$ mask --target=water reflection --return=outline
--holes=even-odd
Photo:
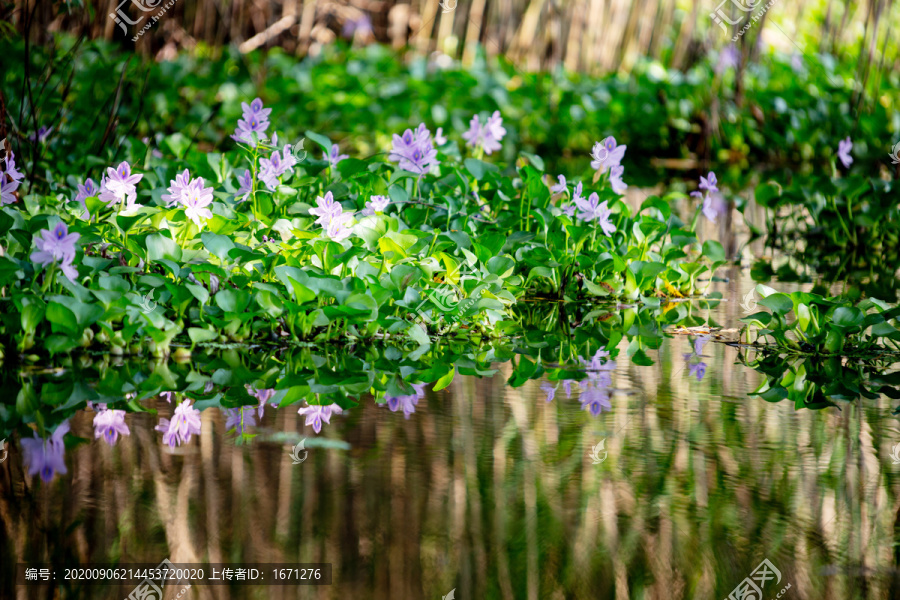
[[[599,353],[549,369],[547,376],[510,388],[517,364],[493,362],[493,374],[483,377],[459,375],[440,392],[418,383],[381,398],[364,393],[352,409],[292,405],[284,388],[243,408],[207,408],[201,372],[187,365],[160,365],[135,380],[194,373],[197,400],[155,397],[144,406],[171,416],[167,430],[185,434],[181,444],[169,444],[157,430],[160,418],[150,412],[128,412],[117,426],[114,446],[94,423],[110,409],[78,410],[43,442],[36,434],[16,440],[4,465],[0,495],[4,530],[3,597],[11,597],[11,559],[69,564],[91,562],[229,562],[332,562],[335,582],[330,588],[191,588],[194,598],[438,598],[455,588],[458,598],[724,598],[767,557],[797,598],[895,598],[897,571],[893,550],[899,465],[892,465],[889,448],[899,435],[889,402],[881,397],[844,403],[840,410],[798,411],[788,403],[770,404],[748,396],[767,380],[765,374],[739,364],[739,348],[678,337],[662,341],[649,367]],[[60,598],[123,598],[130,589],[61,586]],[[306,437],[307,460],[295,465],[290,447]],[[604,439],[609,458],[594,465],[590,449]],[[243,385],[206,392],[226,398],[250,391]],[[710,366],[699,380],[690,369],[700,355]],[[182,405],[185,423],[172,426]],[[70,427],[68,450],[60,441]]]

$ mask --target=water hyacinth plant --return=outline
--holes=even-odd
[[[400,336],[427,347],[435,336],[454,332],[493,337],[509,334],[516,323],[511,309],[519,300],[548,293],[565,300],[610,300],[700,293],[700,276],[711,273],[726,260],[721,246],[711,239],[702,244],[673,214],[667,200],[650,196],[635,215],[621,198],[624,146],[610,136],[595,146],[595,184],[578,181],[570,193],[565,174],[548,187],[540,158],[524,156],[509,177],[498,166],[479,157],[497,153],[507,132],[498,110],[455,135],[476,153],[468,159],[439,149],[452,147],[446,139],[436,140],[424,123],[394,136],[385,153],[360,160],[340,153],[337,145],[322,135],[307,131],[304,137],[322,147],[323,161],[302,160],[270,130],[277,115],[258,98],[241,104],[242,113],[225,153],[179,161],[147,155],[141,168],[131,159],[105,169],[99,186],[87,175],[73,184],[74,212],[58,212],[53,228],[40,230],[25,264],[21,237],[12,236],[0,282],[28,317],[2,324],[3,346],[31,352],[42,337],[41,349],[56,354],[103,344],[117,353],[148,351],[159,356],[213,342],[332,340],[347,337],[373,339]],[[48,293],[59,269],[69,282],[51,301],[38,297],[30,274],[41,266],[45,272],[41,292]],[[14,208],[13,231],[25,231],[44,222]],[[192,430],[165,426],[168,443],[181,444]],[[445,303],[444,285],[454,285],[457,302]],[[7,180],[20,176],[20,167],[9,160]],[[83,272],[76,266],[83,247]]]

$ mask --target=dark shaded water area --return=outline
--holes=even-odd
[[[807,358],[763,360],[756,352],[732,343],[754,297],[755,277],[784,292],[823,286],[836,292],[849,284],[819,280],[811,263],[753,241],[737,212],[703,232],[743,259],[709,283],[713,298],[642,307],[603,306],[568,308],[565,330],[538,328],[559,318],[526,312],[527,334],[474,347],[445,340],[431,346],[226,349],[200,352],[184,362],[81,355],[51,367],[4,367],[0,418],[8,435],[0,479],[0,596],[12,598],[126,598],[136,585],[89,585],[63,579],[64,568],[93,563],[330,563],[331,585],[168,585],[165,598],[445,598],[603,598],[900,598],[897,540],[900,514],[900,434],[894,410],[900,401],[879,394],[805,408],[752,395],[767,381]],[[895,371],[891,365],[849,359],[822,368],[823,384],[840,377],[850,388]],[[15,564],[52,563],[56,579],[46,584],[15,585]],[[185,398],[200,415],[173,431]],[[122,415],[99,419],[104,405],[125,401]],[[68,426],[64,444],[50,434]],[[707,324],[723,328],[707,337]],[[312,392],[322,405],[304,400]]]

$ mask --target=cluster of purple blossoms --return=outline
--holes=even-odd
[[[64,456],[65,451],[64,436],[69,431],[70,427],[67,421],[59,425],[49,438],[45,439],[39,438],[37,431],[33,432],[33,438],[22,438],[21,443],[24,456],[24,461],[30,476],[40,474],[41,479],[45,482],[51,481],[56,473],[67,474]]]
[[[95,434],[95,438],[102,438],[111,446],[115,445],[119,435],[129,435],[130,431],[125,421],[126,412],[123,410],[115,410],[107,409],[105,405],[101,405],[93,420],[93,425]]]
[[[14,153],[11,151],[6,159],[4,168],[0,172],[0,206],[13,203],[17,200],[14,193],[18,188],[24,176],[16,167]]]
[[[340,154],[340,150],[338,144],[333,144],[330,151],[331,152],[323,153],[323,160],[327,161],[332,169],[336,169],[339,162],[350,157],[345,154]]]
[[[701,176],[700,180],[699,189],[706,191],[705,195],[698,191],[691,192],[690,196],[703,200],[702,212],[710,222],[715,223],[719,213],[723,208],[723,201],[718,193],[716,174],[710,171],[707,177]]]
[[[252,143],[252,136],[255,132],[259,140],[265,139],[265,132],[268,128],[270,124],[268,118],[272,108],[264,108],[260,98],[256,98],[249,105],[242,101],[242,119],[238,120],[238,125],[232,137],[236,142]]]
[[[333,414],[339,414],[343,411],[338,404],[334,403],[329,405],[308,405],[299,409],[297,413],[306,416],[305,425],[311,425],[316,434],[321,432],[323,422],[330,423],[330,419]]]
[[[592,149],[591,157],[592,157],[591,167],[603,173],[609,168],[610,174],[610,184],[613,190],[616,194],[623,195],[628,186],[622,179],[624,172],[624,168],[621,164],[627,145],[618,145],[614,137],[610,136],[601,142],[597,142]]]
[[[205,181],[201,176],[193,180],[189,172],[186,168],[182,173],[178,174],[174,180],[170,180],[170,185],[168,189],[168,194],[163,195],[162,199],[167,202],[167,209],[180,204],[185,210],[185,215],[199,227],[202,225],[201,218],[206,219],[212,218],[212,212],[208,208],[213,200],[213,188],[205,186]]]
[[[838,157],[845,168],[849,168],[853,161],[853,159],[850,154],[853,146],[851,138],[849,136],[843,140],[839,141],[838,150]]]
[[[349,223],[353,220],[353,212],[344,212],[343,207],[333,199],[333,195],[330,190],[324,197],[317,197],[316,202],[318,207],[310,209],[310,213],[318,217],[315,223],[322,225],[325,235],[333,241],[340,242],[349,237],[352,233]]]
[[[163,433],[163,442],[172,448],[190,441],[192,435],[200,433],[201,429],[200,411],[192,407],[189,400],[185,400],[176,407],[171,421],[162,417],[159,424],[154,429]]]
[[[428,172],[432,166],[438,165],[437,152],[434,148],[430,133],[423,123],[414,132],[408,128],[402,136],[393,135],[392,147],[389,156],[389,160],[399,163],[399,168],[412,173],[422,175]]]
[[[128,162],[123,161],[117,168],[107,167],[107,174],[102,178],[98,198],[109,205],[122,203],[126,211],[136,207],[136,185],[144,175],[132,173],[131,168]]]
[[[462,134],[462,137],[467,140],[467,145],[482,149],[488,155],[502,148],[501,142],[506,133],[505,129],[502,125],[502,118],[499,111],[495,111],[487,120],[483,126],[477,115],[473,116],[470,122],[470,127],[468,131]]]
[[[30,258],[33,263],[42,265],[57,264],[68,279],[74,282],[78,275],[77,269],[72,265],[76,252],[76,244],[81,234],[69,233],[66,224],[61,222],[52,230],[46,229],[39,232],[39,237],[35,238],[35,245],[38,251],[31,254]]]
[[[242,435],[248,428],[256,425],[256,418],[254,414],[255,407],[249,406],[245,406],[238,408],[233,408],[223,409],[223,413],[226,417],[225,431],[229,431],[234,428],[238,435]]]
[[[292,154],[290,145],[285,145],[281,153],[276,149],[268,159],[264,158],[260,160],[260,171],[259,178],[272,192],[276,189],[279,182],[279,178],[289,173],[292,174],[294,165],[299,161]]]
[[[698,382],[702,380],[705,374],[707,365],[702,359],[701,353],[705,344],[710,340],[709,336],[697,336],[693,343],[693,351],[683,355],[685,361],[688,367],[688,376],[695,376]]]
[[[586,369],[588,377],[579,383],[582,390],[580,398],[582,410],[588,410],[594,417],[598,416],[605,410],[611,410],[610,391],[612,383],[611,373],[616,369],[616,362],[608,360],[609,352],[599,349],[589,362],[582,359],[582,363]]]
[[[370,197],[370,200],[365,203],[365,207],[361,213],[364,216],[372,216],[378,213],[382,213],[390,203],[390,198],[382,195],[375,195]]]
[[[615,226],[610,219],[612,212],[608,207],[606,201],[599,202],[599,195],[595,192],[585,199],[579,195],[574,201],[574,205],[579,211],[578,218],[584,221],[597,221],[604,235],[610,237],[616,230]]]
[[[422,383],[420,384],[410,384],[414,390],[413,394],[398,396],[387,396],[386,401],[388,407],[392,412],[403,411],[405,419],[409,419],[410,415],[415,412],[415,408],[419,400],[425,397],[424,388],[426,384]]]

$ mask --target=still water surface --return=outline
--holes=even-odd
[[[900,598],[897,533],[900,528],[900,467],[890,455],[900,436],[892,399],[857,400],[821,410],[797,409],[787,401],[769,403],[751,395],[765,377],[738,361],[741,348],[714,341],[696,346],[694,336],[673,335],[645,352],[654,364],[637,365],[626,356],[627,340],[619,342],[619,354],[588,367],[588,379],[568,386],[536,380],[509,387],[513,364],[503,360],[482,377],[458,374],[446,389],[381,404],[362,394],[358,406],[333,415],[317,434],[295,407],[265,406],[245,432],[256,437],[239,440],[218,408],[202,410],[200,435],[173,449],[161,442],[158,417],[172,418],[173,405],[158,397],[144,405],[160,412],[129,412],[124,419],[129,431],[112,446],[94,436],[92,409],[80,410],[68,423],[80,442],[65,449],[65,469],[47,482],[28,476],[21,438],[7,440],[8,457],[0,466],[0,598],[126,598],[135,586],[87,586],[55,581],[53,586],[14,586],[15,563],[52,563],[58,567],[95,563],[289,563],[331,563],[331,586],[192,586],[181,598],[388,599],[468,599],[837,599]],[[694,312],[733,329],[745,313],[740,304],[754,284],[747,268],[732,267],[711,287],[726,299],[713,309]],[[196,366],[172,363],[164,366],[126,361],[110,366],[132,382],[169,373],[180,379]],[[47,390],[59,373],[17,374]],[[305,438],[305,459],[295,465],[291,447]],[[761,587],[763,595],[730,595],[752,584]],[[809,284],[769,283],[782,291],[810,288]],[[183,588],[168,586],[165,598],[174,598]],[[79,382],[96,390],[98,381]]]

